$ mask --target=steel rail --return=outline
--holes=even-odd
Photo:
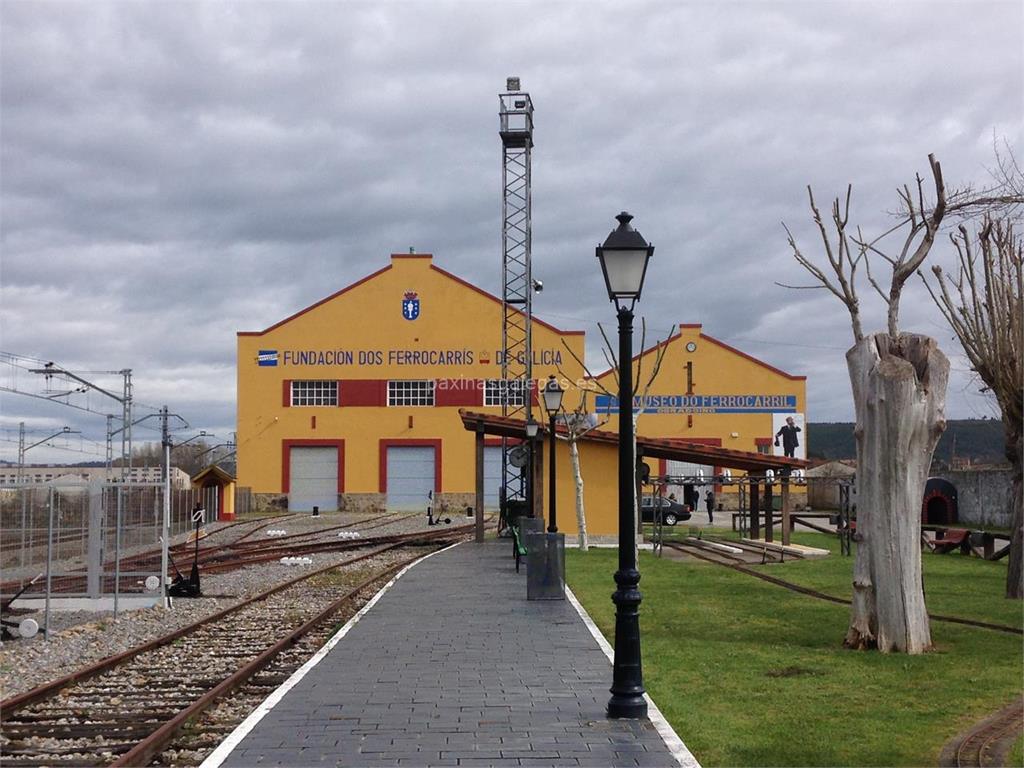
[[[201,573],[217,573],[236,569],[243,566],[275,561],[284,556],[292,556],[337,551],[345,551],[385,543],[427,541],[452,535],[460,535],[466,533],[472,526],[463,526],[434,531],[421,531],[364,538],[317,542],[281,547],[268,548],[243,559],[230,553],[208,560],[201,564]]]
[[[956,743],[954,761],[947,760],[948,748],[940,756],[940,765],[954,765],[958,768],[980,768],[985,765],[1004,765],[1003,760],[997,759],[1007,755],[992,755],[991,759],[986,759],[992,751],[993,744],[1007,737],[1012,733],[1024,730],[1024,699],[1017,699],[1011,704],[987,718],[975,726]],[[1011,744],[1006,744],[1006,751],[1008,751]]]
[[[120,562],[123,569],[131,570],[141,568],[160,555],[161,549],[155,548],[121,558]],[[86,577],[85,568],[79,568],[74,571],[55,578],[54,582],[58,587],[62,585],[73,586]],[[170,551],[177,553],[194,551],[194,542],[185,541],[170,547]],[[243,539],[282,517],[288,517],[292,515],[278,515],[260,522],[260,524],[239,539]],[[213,531],[208,536],[214,536],[225,530],[237,526],[250,524],[257,521],[248,520],[232,522]],[[0,583],[0,593],[6,592],[22,583],[19,579]],[[80,534],[70,534],[63,541],[72,541],[80,538]],[[114,561],[107,561],[103,566],[112,565]],[[218,549],[225,545],[215,545],[212,549]],[[35,546],[45,546],[45,541],[41,544]],[[41,594],[35,591],[31,594]]]
[[[122,652],[105,658],[50,682],[0,701],[0,710],[4,716],[30,705],[45,700],[67,686],[105,672],[143,653],[161,647],[189,634],[208,624],[222,619],[252,604],[265,599],[304,580],[311,578],[327,571],[353,564],[382,553],[401,545],[401,543],[393,543],[336,564],[327,566],[291,579],[245,600],[171,632]]]
[[[706,556],[692,548],[677,542],[665,542],[665,546],[679,551],[683,551],[705,561],[726,567],[763,580],[798,593],[835,603],[846,605],[851,605],[851,600],[830,595],[762,573],[740,564],[723,562]],[[1024,629],[1003,625],[951,616],[928,613],[930,619],[1019,635],[1024,635]]]
[[[312,618],[251,660],[205,693],[197,700],[164,723],[113,762],[111,766],[145,766],[170,743],[182,726],[265,667],[280,653],[293,645],[311,630],[328,619],[344,605],[354,599],[370,585],[387,577],[423,556],[417,555],[374,575],[334,601]]]
[[[421,513],[410,513],[386,520],[382,518],[389,517],[388,514],[372,517],[366,520],[361,520],[339,525],[322,528],[317,530],[276,537],[272,540],[244,541],[239,540],[223,546],[230,548],[250,548],[263,546],[269,543],[274,543],[316,536],[328,532],[362,526],[364,530],[372,530],[389,524],[404,521]]]

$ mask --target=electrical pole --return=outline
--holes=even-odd
[[[26,450],[25,445],[25,422],[19,422],[19,436],[18,459],[17,482],[19,486],[22,484],[24,477],[25,454]]]
[[[162,470],[163,488],[163,514],[161,554],[161,579],[164,608],[168,607],[167,593],[170,526],[170,458],[171,440],[170,436],[168,407],[165,405],[161,410],[161,427],[164,458]]]

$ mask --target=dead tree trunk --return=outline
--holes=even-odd
[[[1024,436],[1020,423],[1009,424],[1004,414],[1004,424],[1006,435],[1005,454],[1013,469],[1011,512],[1012,519],[1011,540],[1006,587],[1006,598],[1024,599],[1024,567],[1022,552],[1024,552],[1024,468],[1021,463],[1024,458]]]
[[[846,353],[855,406],[858,471],[857,552],[855,561],[850,625],[844,643],[849,647],[920,653],[931,647],[930,626],[924,598],[921,570],[920,521],[921,502],[934,449],[945,427],[944,407],[950,363],[932,338],[914,334],[901,334],[894,341],[887,333],[865,337]]]

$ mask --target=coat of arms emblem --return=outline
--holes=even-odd
[[[402,316],[407,320],[416,320],[420,313],[420,303],[417,292],[411,291],[407,291],[404,295],[402,303]]]

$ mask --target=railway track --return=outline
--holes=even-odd
[[[945,768],[986,768],[1005,765],[1014,740],[1024,729],[1024,699],[1017,699],[1005,708],[985,719],[966,732],[947,743],[940,754],[939,764]]]
[[[395,562],[395,550],[415,540],[392,543],[297,578],[161,638],[0,703],[3,718],[0,733],[0,766],[146,765],[163,751],[187,723],[244,684],[265,688],[286,677],[329,637],[338,621],[353,614],[381,583],[407,564],[458,537],[452,529],[420,535],[417,554]]]
[[[247,565],[271,561],[283,556],[297,555],[328,551],[343,551],[375,543],[386,543],[395,537],[366,537],[355,540],[328,539],[315,541],[328,533],[356,527],[368,531],[403,521],[420,513],[402,515],[387,514],[322,529],[267,539],[253,540],[249,538],[271,524],[279,524],[296,515],[284,515],[267,518],[232,541],[210,545],[200,545],[198,562],[202,573],[223,572]],[[160,549],[156,548],[121,558],[121,571],[159,571],[161,554]],[[80,568],[78,573],[66,574],[52,579],[52,592],[84,592],[86,576],[84,568]],[[195,551],[193,542],[183,542],[169,548],[172,559],[188,557],[190,566]],[[20,589],[22,582],[11,581],[0,585],[0,594],[14,593]],[[113,592],[113,565],[108,563],[109,571],[103,577],[107,591]],[[252,525],[252,520],[221,527],[209,535],[214,536],[239,525]],[[26,598],[40,593],[46,588],[44,583],[27,591]],[[122,583],[122,594],[134,591]],[[309,546],[302,547],[300,542],[306,542]]]
[[[714,551],[707,547],[698,546],[693,543],[665,542],[663,546],[685,553],[703,561],[727,567],[792,591],[822,600],[850,606],[851,600],[831,595],[799,585],[759,571],[745,565],[739,557],[724,552]],[[959,617],[928,613],[930,619],[1024,636],[1024,630],[1010,626],[972,620]],[[728,545],[733,546],[731,540]]]

